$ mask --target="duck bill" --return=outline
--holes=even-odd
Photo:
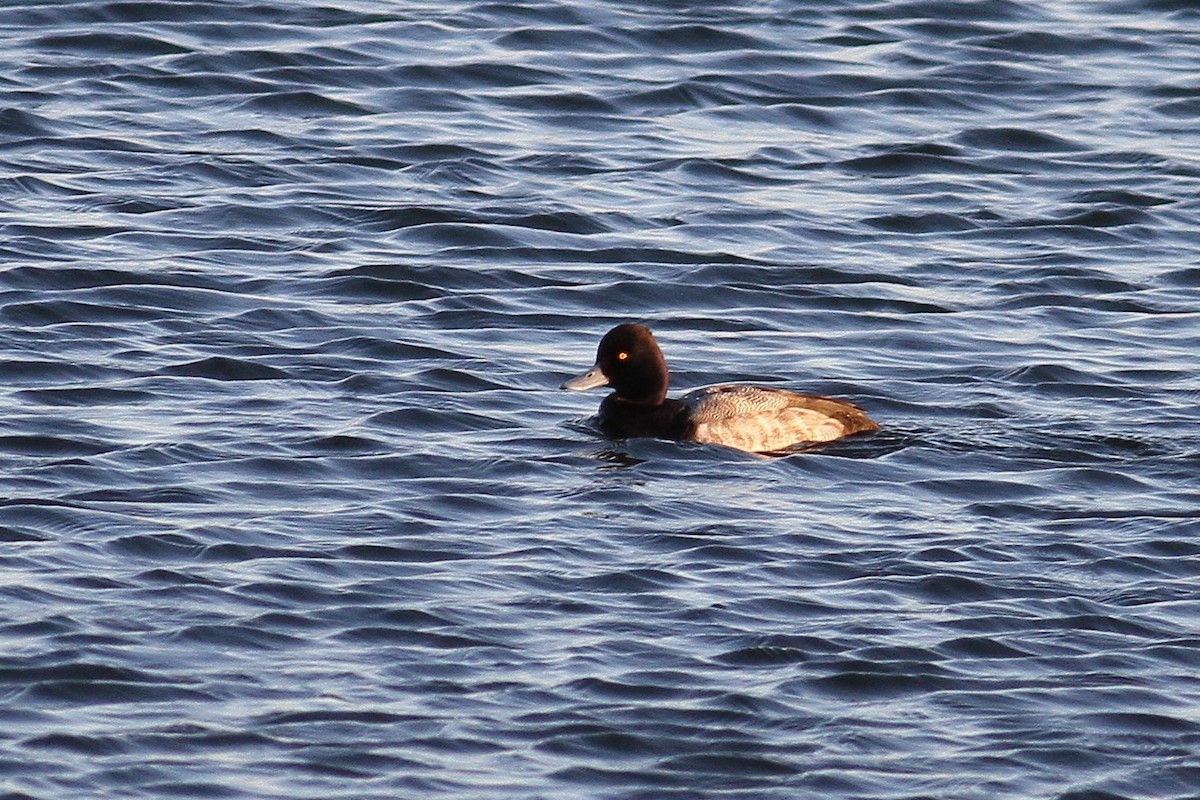
[[[609,379],[603,372],[598,365],[597,365],[582,375],[567,381],[561,385],[561,389],[576,391],[583,391],[595,388],[609,385]]]

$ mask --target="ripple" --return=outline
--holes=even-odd
[[[289,92],[274,92],[247,100],[239,107],[249,111],[300,116],[321,117],[341,115],[361,115],[371,113],[369,109],[359,104],[310,91],[291,91]]]
[[[275,380],[287,377],[288,372],[263,364],[246,360],[215,356],[188,363],[175,365],[164,368],[161,373],[167,375],[204,378],[221,381],[244,381]]]
[[[127,390],[103,387],[27,390],[15,394],[32,401],[53,406],[91,406],[122,405],[128,403],[151,400],[155,397],[152,393],[138,390]]]
[[[61,34],[42,36],[34,42],[37,47],[51,53],[102,55],[116,55],[138,57],[171,55],[189,52],[187,48],[157,37],[128,33],[118,33],[105,31],[83,34]]]
[[[1025,152],[1069,152],[1085,149],[1082,145],[1060,137],[1032,130],[1017,128],[984,128],[964,131],[956,140],[968,146],[995,150]]]
[[[1191,797],[1196,781],[1195,609],[1200,455],[1194,380],[1197,200],[1193,9],[1169,0],[1069,9],[1018,2],[803,3],[777,7],[456,3],[404,8],[347,3],[76,1],[0,8],[9,46],[0,57],[0,226],[0,404],[2,683],[6,789],[15,796],[311,796],[563,797],[821,796]],[[661,330],[679,389],[729,380],[791,386],[863,402],[886,427],[872,436],[766,459],[657,439],[607,442],[584,420],[599,400],[554,389],[591,359],[606,327],[632,318]]]
[[[987,168],[964,158],[954,158],[919,152],[896,152],[852,158],[840,162],[839,166],[846,171],[875,177],[904,176],[930,174],[969,174],[992,171]]]

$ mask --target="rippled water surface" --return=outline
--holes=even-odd
[[[0,5],[0,783],[5,798],[1046,798],[1200,798],[1200,59],[1200,6],[1191,0],[1115,2],[465,2],[18,0]],[[558,384],[589,366],[600,334],[630,318],[656,329],[680,389],[731,379],[833,394],[862,404],[886,429],[814,451],[769,460],[709,445],[602,440],[587,422],[601,396],[559,393]]]

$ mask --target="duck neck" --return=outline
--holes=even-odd
[[[665,370],[651,369],[615,387],[615,396],[618,400],[632,404],[646,406],[659,406],[666,400],[669,378]]]
[[[666,401],[666,393],[664,389],[663,391],[649,394],[640,394],[636,396],[631,396],[618,392],[614,392],[611,396],[615,401],[632,405],[649,407],[662,406]]]

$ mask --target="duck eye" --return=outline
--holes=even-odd
[[[629,356],[628,352],[623,351],[618,353],[618,360],[622,361],[627,360]]]

